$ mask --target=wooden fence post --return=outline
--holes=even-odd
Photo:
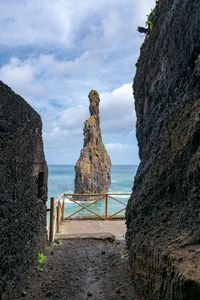
[[[50,200],[50,218],[49,233],[49,241],[52,242],[53,240],[54,223],[54,197],[51,197]]]
[[[106,194],[105,197],[106,197],[105,200],[105,218],[107,221],[108,215],[108,194]]]
[[[63,198],[62,211],[62,222],[64,219],[64,215],[65,203]]]
[[[60,201],[59,199],[56,209],[56,222],[57,220],[56,225],[57,225],[56,228],[56,232],[59,233],[59,229],[60,219]]]

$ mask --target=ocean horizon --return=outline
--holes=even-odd
[[[48,182],[48,200],[52,196],[56,198],[65,192],[66,193],[74,193],[74,185],[75,171],[74,169],[75,165],[71,164],[49,164],[48,167],[49,171]],[[111,184],[109,187],[109,192],[118,193],[131,193],[134,179],[138,166],[139,165],[121,165],[117,164],[112,166],[111,171]]]
[[[47,206],[49,206],[49,200],[52,195],[56,199],[64,193],[73,194],[74,192],[74,182],[75,174],[74,165],[53,165],[48,165],[49,170],[48,183],[48,197]],[[111,183],[109,187],[109,193],[131,193],[133,185],[134,177],[137,171],[138,165],[113,165],[111,169]],[[109,201],[109,213],[110,215],[123,208],[123,205],[111,199]],[[66,200],[65,211],[65,217],[76,211],[80,208],[75,204],[71,203],[70,201]],[[94,204],[94,208],[96,212],[102,214],[104,210],[104,205],[103,201]],[[126,205],[130,195],[121,195],[116,198]],[[84,211],[79,214],[79,216],[85,215],[89,212]]]

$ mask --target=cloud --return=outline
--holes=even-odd
[[[63,60],[55,57],[55,55],[40,54],[39,56],[33,56],[28,58],[22,59],[15,57],[11,57],[8,63],[4,64],[0,69],[0,79],[12,87],[16,92],[20,94],[32,104],[37,110],[49,105],[49,102],[53,104],[52,100],[58,101],[60,105],[68,105],[73,98],[73,104],[76,104],[76,98],[78,101],[78,94],[76,91],[75,86],[81,85],[79,77],[79,69],[77,59],[73,60]],[[85,84],[87,87],[87,80],[85,80]]]
[[[136,145],[132,145],[124,144],[117,142],[119,143],[109,143],[105,145],[106,149],[107,149],[108,153],[112,159],[113,164],[118,164],[116,163],[125,164],[138,164],[139,162],[138,152],[138,148]],[[120,156],[120,161],[119,159]]]
[[[135,146],[131,146],[126,144],[116,143],[110,143],[105,145],[107,150],[110,151],[119,151],[121,152],[125,150],[131,150],[136,148]]]
[[[101,99],[100,106],[100,117],[103,140],[110,156],[112,160],[113,164],[138,164],[138,150],[135,138],[135,129],[134,131],[135,115],[133,112],[134,101],[133,100],[131,84],[125,84],[110,92],[105,92],[100,94]],[[79,156],[83,143],[83,130],[84,122],[89,116],[89,109],[88,111],[89,102],[86,95],[86,100],[85,104],[81,106],[69,107],[63,111],[61,110],[57,119],[54,116],[54,110],[48,112],[43,118],[45,126],[44,137],[47,157],[51,157],[51,163],[62,163],[62,159],[71,163],[75,163]],[[131,132],[127,132],[129,128]]]
[[[59,59],[52,55],[46,55],[42,54],[37,57],[33,57],[22,60],[15,57],[11,58],[8,64],[3,65],[0,69],[0,78],[26,99],[30,99],[31,104],[37,109],[42,112],[43,107],[48,111],[50,106],[56,106],[63,110],[60,122],[64,126],[69,123],[71,118],[75,119],[75,115],[81,117],[81,122],[86,115],[88,103],[87,95],[90,89],[97,85],[101,92],[107,88],[102,80],[98,85],[97,79],[92,81],[93,74],[87,74],[84,79],[84,74],[79,75],[79,72],[86,63],[82,57],[68,61]],[[124,131],[129,132],[131,130],[129,125],[134,123],[134,115],[131,84],[125,84],[111,91],[99,93],[102,99],[101,106],[103,122],[103,129],[107,133],[113,130],[117,132],[121,133],[122,124],[124,124]],[[122,120],[116,124],[116,120]],[[64,122],[64,119],[70,120]],[[56,115],[54,110],[55,117]]]
[[[29,97],[34,98],[43,94],[44,94],[44,88],[41,82],[36,80],[37,73],[37,69],[34,65],[34,64],[27,63],[27,61],[22,61],[16,57],[14,57],[10,59],[9,63],[2,66],[0,70],[0,78],[6,83],[12,87],[15,91],[19,93],[23,96],[29,98]]]
[[[101,99],[100,114],[103,137],[107,144],[117,144],[130,145],[135,143],[135,122],[134,103],[131,84],[142,38],[136,30],[137,26],[145,24],[146,15],[155,4],[155,0],[126,0],[122,1],[110,0],[75,0],[43,0],[39,1],[29,0],[9,0],[0,2],[0,25],[3,29],[0,33],[0,79],[12,87],[14,91],[22,96],[41,114],[43,122],[45,146],[48,160],[55,163],[58,156],[65,161],[64,151],[71,153],[70,158],[76,159],[81,147],[83,139],[82,135],[83,125],[89,114],[88,109],[88,94],[91,89],[96,89],[100,94]],[[131,158],[131,148],[123,148]]]
[[[125,84],[117,88],[110,92],[101,93],[100,96],[102,100],[101,106],[102,116],[102,129],[105,134],[109,134],[113,133],[118,134],[129,134],[134,132],[135,122],[136,119],[134,107],[132,85],[130,84]]]
[[[131,84],[125,84],[120,87],[110,92],[105,92],[100,94],[100,119],[102,131],[104,135],[111,135],[115,134],[119,135],[127,135],[134,132],[135,116],[134,107]],[[74,136],[82,134],[83,125],[85,120],[89,117],[89,103],[88,99],[84,106],[80,105],[73,107],[68,108],[61,112],[57,121],[54,125],[54,127],[59,129],[67,134]]]
[[[67,1],[63,0],[43,0],[39,2],[31,0],[9,0],[0,2],[0,25],[3,29],[0,33],[0,44],[12,49],[13,51],[1,48],[1,60],[5,59],[1,65],[0,78],[13,87],[16,91],[29,100],[36,109],[40,108],[41,102],[51,95],[51,99],[61,99],[60,93],[67,95],[63,98],[78,101],[83,99],[90,89],[94,88],[100,91],[112,90],[131,80],[134,72],[134,64],[137,59],[139,46],[141,39],[136,31],[137,26],[145,22],[146,14],[155,1],[151,0],[136,1],[128,0],[121,1],[107,0],[92,1],[88,0]],[[12,54],[7,57],[8,53]]]
[[[5,45],[14,46],[36,44],[36,45],[45,44],[60,43],[70,44],[71,38],[72,15],[67,2],[59,0],[57,1],[52,0],[48,1],[44,0],[40,0],[39,2],[32,0],[19,1],[15,0],[9,0],[7,1],[1,1],[0,5],[0,9],[3,14],[1,14],[0,23],[1,28],[4,28],[0,34],[1,43]]]
[[[89,102],[87,96],[89,89],[85,88],[88,92],[82,93],[83,97],[74,96],[68,92],[72,78],[68,83],[67,79],[73,64],[72,60],[67,62],[58,59],[51,55],[42,55],[35,57],[23,60],[16,58],[11,58],[9,63],[4,65],[0,70],[0,77],[16,91],[27,99],[31,99],[30,103],[39,110],[42,115],[44,130],[44,137],[46,152],[52,157],[51,161],[55,162],[53,153],[58,153],[61,151],[63,158],[66,151],[66,156],[71,157],[69,153],[73,148],[74,157],[78,158],[80,150],[82,146],[83,136],[82,134],[84,121],[88,118],[89,114],[88,106]],[[133,108],[133,100],[131,84],[125,84],[113,90],[100,93],[101,102],[100,105],[100,113],[103,137],[107,135],[109,140],[114,135],[118,136],[118,140],[121,140],[120,135],[134,134],[134,126],[135,116]],[[75,84],[77,85],[78,80],[75,80]],[[76,66],[76,59],[73,65]],[[60,157],[56,160],[60,162]]]
[[[26,0],[20,1],[16,0],[0,1],[0,11],[2,12],[0,18],[0,26],[5,30],[1,30],[0,35],[1,44],[11,47],[30,45],[37,47],[44,45],[50,45],[57,46],[62,45],[68,48],[75,44],[77,39],[83,39],[83,35],[89,39],[90,36],[99,36],[103,35],[106,40],[116,40],[118,35],[128,32],[123,29],[127,26],[130,31],[137,22],[143,22],[146,14],[154,4],[155,0],[146,0],[140,1],[124,0],[123,2],[114,0],[97,0],[99,1],[87,0],[84,1],[80,0],[73,1],[59,0],[42,0],[38,1],[30,0]]]

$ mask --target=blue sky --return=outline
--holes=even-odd
[[[135,71],[135,66],[139,53],[140,46],[144,38],[137,31],[137,26],[144,26],[147,14],[155,4],[155,0],[66,0],[42,0],[38,1],[30,0],[1,0],[0,5],[0,79],[10,86],[17,93],[23,97],[40,113],[43,123],[43,133],[46,158],[49,164],[74,164],[79,156],[83,141],[83,123],[88,117],[88,94],[91,89],[95,89],[99,92],[101,100],[100,105],[100,116],[103,139],[113,164],[135,164],[139,163],[137,144],[135,133],[135,121],[134,102],[132,88],[132,83]]]

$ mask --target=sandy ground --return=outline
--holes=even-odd
[[[83,234],[89,234],[93,235],[98,233],[100,234],[104,232],[110,233],[114,235],[118,240],[125,239],[126,228],[125,221],[126,220],[86,220],[80,219],[82,220],[64,220],[60,226],[60,233],[56,235],[59,239],[59,236],[65,235],[74,236],[80,236]]]
[[[96,300],[114,300],[121,299],[136,300],[128,269],[127,256],[125,249],[125,241],[117,241],[113,242],[90,239],[75,239],[73,240],[61,240],[51,246],[49,246],[43,251],[48,258],[42,270],[38,271],[37,266],[33,266],[24,276],[25,279],[19,284],[20,286],[15,293],[15,296],[11,296],[11,299],[35,299],[39,300],[46,299],[57,299],[82,300],[87,299]]]

